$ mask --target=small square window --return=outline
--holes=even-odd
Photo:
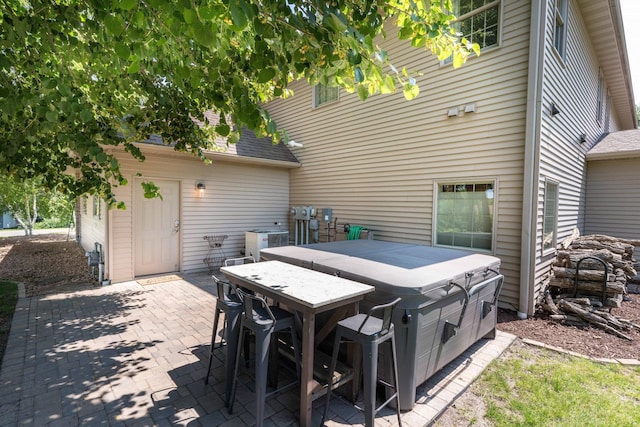
[[[543,239],[542,248],[544,252],[554,249],[556,247],[557,237],[557,223],[559,196],[559,183],[548,180],[545,182],[544,205],[543,232]]]
[[[313,95],[313,103],[314,107],[318,107],[322,105],[337,101],[338,101],[339,97],[339,87],[334,87],[321,84],[317,84],[314,88]]]
[[[566,29],[567,7],[568,0],[555,0],[554,17],[555,15],[554,38],[554,48],[564,61],[566,52]]]
[[[98,218],[96,219],[100,220],[101,219],[102,209],[102,204],[101,200],[98,196],[94,195],[93,198],[93,216]]]
[[[604,112],[604,80],[601,72],[598,77],[597,98],[597,110],[596,115],[598,124],[602,124],[603,120]]]

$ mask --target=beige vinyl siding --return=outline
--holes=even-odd
[[[94,199],[98,196],[87,195],[86,208],[86,214],[84,211],[83,202],[80,198],[80,218],[81,224],[80,243],[85,251],[91,251],[95,250],[95,242],[102,244],[104,249],[106,244],[107,210],[105,202],[100,203],[100,216],[94,216]]]
[[[522,192],[522,174],[527,81],[530,2],[509,0],[503,3],[503,31],[501,47],[487,50],[457,70],[439,63],[436,58],[393,37],[382,43],[395,66],[421,71],[424,75],[417,78],[421,91],[414,101],[406,101],[401,93],[373,96],[364,102],[342,90],[339,102],[312,109],[312,88],[304,82],[294,82],[295,97],[267,105],[269,112],[291,137],[305,146],[293,151],[302,164],[301,168],[291,171],[291,204],[331,207],[340,224],[348,223],[367,226],[374,231],[376,239],[433,245],[434,185],[441,181],[496,181],[496,223],[494,253],[502,259],[502,271],[508,276],[500,299],[508,306],[516,306],[518,301]],[[447,109],[476,103],[476,112],[457,117],[447,118]]]
[[[585,153],[595,145],[605,131],[606,119],[599,123],[597,117],[598,81],[600,66],[588,34],[585,29],[581,14],[575,1],[570,1],[567,19],[567,38],[566,61],[560,60],[553,48],[553,8],[547,8],[545,47],[545,64],[541,126],[539,178],[538,217],[536,239],[536,272],[535,293],[538,294],[543,280],[549,274],[550,264],[554,258],[554,253],[542,254],[542,226],[545,178],[559,182],[558,242],[572,233],[575,227],[584,232],[586,171]],[[611,108],[610,129],[616,129],[618,122],[615,111]],[[554,102],[561,112],[555,116],[550,116],[550,106]],[[579,137],[582,133],[586,134],[586,143],[579,143]],[[604,76],[605,94],[607,89],[606,75]]]
[[[202,259],[208,254],[208,246],[203,235],[224,234],[229,236],[222,246],[226,257],[239,256],[244,245],[244,232],[255,228],[274,229],[276,222],[287,224],[289,205],[289,170],[280,168],[214,160],[210,166],[191,156],[174,153],[167,148],[167,154],[147,154],[146,162],[140,163],[125,155],[120,155],[122,170],[130,184],[116,189],[116,198],[127,202],[127,210],[112,210],[111,215],[113,262],[113,281],[133,280],[133,260],[132,217],[131,212],[135,205],[132,199],[133,190],[132,186],[138,172],[145,180],[161,179],[174,180],[181,182],[181,226],[180,271],[191,271],[207,269]],[[204,182],[207,188],[202,195],[194,188],[198,182]]]
[[[109,210],[110,237],[108,255],[109,253],[109,261],[108,265],[109,277],[114,283],[131,280],[134,278],[134,268],[133,261],[134,257],[133,248],[133,190],[132,186],[134,182],[133,176],[128,174],[129,185],[115,189],[114,194],[118,201],[122,201],[127,206],[126,210],[116,209]],[[124,166],[129,163],[120,158]]]
[[[604,234],[627,239],[640,239],[640,178],[640,158],[629,158],[612,160],[589,161],[587,167],[587,182],[586,201],[585,234]]]

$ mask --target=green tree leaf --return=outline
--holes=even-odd
[[[152,182],[144,181],[140,183],[142,187],[144,192],[144,197],[148,199],[156,198],[160,198],[162,200],[163,198],[160,192],[160,188],[154,183]]]
[[[229,125],[225,124],[220,124],[215,128],[217,133],[221,136],[225,137],[229,135],[230,129]]]
[[[242,0],[231,0],[229,3],[229,11],[231,15],[234,25],[240,30],[244,29],[248,24],[248,20],[247,16],[244,11],[242,5]]]
[[[114,45],[114,49],[117,55],[122,59],[126,60],[129,58],[130,52],[129,48],[126,44],[122,43],[117,43]]]
[[[203,24],[196,20],[192,27],[194,37],[196,41],[200,44],[204,46],[210,46],[214,43],[215,36],[214,32],[211,26],[207,26]]]
[[[227,143],[236,143],[243,128],[249,128],[257,135],[270,135],[275,142],[287,134],[265,112],[271,100],[290,96],[289,83],[300,79],[342,88],[364,100],[376,93],[387,94],[402,86],[406,99],[413,99],[420,91],[412,79],[420,70],[406,70],[402,64],[392,64],[386,51],[379,48],[381,39],[392,37],[406,38],[415,46],[430,51],[437,59],[454,55],[453,66],[459,66],[474,52],[479,53],[479,46],[456,40],[450,1],[427,0],[416,2],[335,0],[330,2],[234,0],[210,2],[139,0],[74,0],[28,3],[18,0],[6,0],[2,14],[3,28],[0,34],[0,116],[0,170],[21,181],[40,177],[42,189],[60,189],[72,196],[95,193],[112,205],[117,205],[111,185],[126,185],[118,160],[110,157],[104,147],[120,147],[135,159],[144,161],[144,146],[135,144],[156,134],[178,151],[192,152],[202,158],[216,137],[226,139]],[[203,129],[191,119],[213,109],[221,120]]]
[[[57,111],[47,111],[46,115],[45,116],[48,122],[57,122],[58,118],[58,114]]]
[[[360,99],[364,101],[365,100],[368,98],[369,94],[369,92],[366,86],[362,85],[358,85],[357,88],[357,93]]]
[[[83,123],[87,123],[91,120],[93,119],[93,113],[89,110],[85,109],[80,112],[80,119],[81,119]]]
[[[190,9],[185,9],[183,12],[184,19],[187,24],[191,24],[197,19],[197,15],[195,11],[194,10],[189,8]]]
[[[107,30],[112,36],[120,36],[124,30],[124,20],[122,16],[109,14],[104,17],[104,23]]]
[[[416,98],[418,96],[419,92],[419,88],[416,84],[412,84],[408,83],[403,86],[403,93],[406,99],[408,100],[412,100]]]
[[[257,82],[260,83],[265,83],[269,81],[276,75],[276,71],[272,68],[267,68],[260,70],[260,71],[257,78]]]
[[[122,10],[130,10],[137,6],[137,0],[121,0],[119,5]]]

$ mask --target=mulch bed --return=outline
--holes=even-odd
[[[97,280],[91,276],[91,272],[83,248],[72,238],[68,238],[67,234],[45,234],[41,235],[0,238],[0,279],[11,280],[24,283],[27,296],[32,296],[97,286]]]
[[[524,320],[519,320],[514,312],[506,310],[499,310],[498,317],[498,329],[515,335],[521,338],[526,338],[595,358],[640,359],[640,331],[636,329],[624,332],[634,339],[629,341],[607,333],[601,330],[589,326],[581,327],[563,325],[555,321],[549,320],[544,317],[535,317]],[[612,309],[611,313],[634,322],[640,325],[640,294],[630,294],[631,301],[622,302],[622,307]]]

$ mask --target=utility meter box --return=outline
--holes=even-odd
[[[321,211],[321,220],[325,222],[332,222],[332,208],[322,208]]]

